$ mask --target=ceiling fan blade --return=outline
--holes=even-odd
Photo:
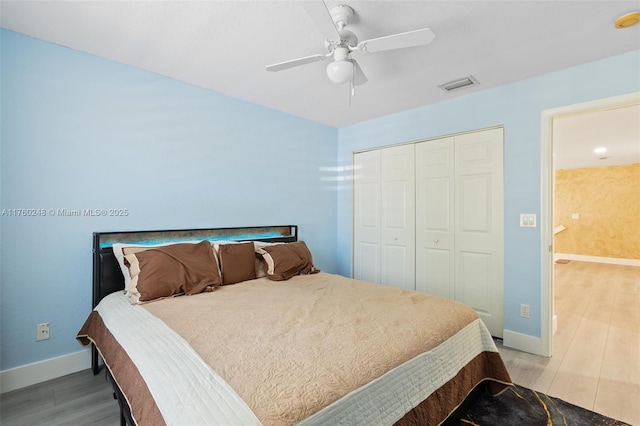
[[[432,42],[436,35],[428,28],[421,29],[396,34],[363,41],[358,44],[357,49],[366,53],[373,53],[381,51],[411,47],[422,45],[426,45]]]
[[[368,80],[366,76],[359,65],[355,60],[352,60],[355,69],[354,71],[353,86],[357,86],[365,84]]]
[[[310,63],[323,61],[328,56],[320,54],[316,54],[318,55],[314,55],[300,58],[283,62],[270,65],[267,66],[265,70],[273,72],[304,65]]]
[[[323,0],[308,0],[299,2],[305,9],[324,38],[328,40],[340,40],[340,36],[331,16],[331,15]]]

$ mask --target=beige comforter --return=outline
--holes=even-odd
[[[478,318],[473,310],[456,302],[424,294],[361,282],[334,275],[321,273],[313,276],[296,277],[282,283],[262,279],[221,287],[214,292],[154,302],[143,306],[181,335],[195,350],[238,393],[264,425],[295,424],[350,392],[380,376],[387,371],[435,347]]]

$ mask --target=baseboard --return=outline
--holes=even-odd
[[[0,393],[3,393],[22,388],[63,376],[87,369],[91,367],[91,352],[89,349],[78,352],[33,363],[1,371],[0,372]]]
[[[504,329],[503,332],[503,345],[507,347],[537,355],[542,355],[542,342],[540,337],[536,337]]]
[[[572,254],[558,253],[554,253],[554,261],[559,259],[563,259],[588,262],[602,263],[631,266],[640,266],[640,260],[636,259],[614,258],[609,257],[593,256]]]

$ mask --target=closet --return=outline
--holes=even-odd
[[[355,278],[446,297],[472,306],[479,314],[493,335],[501,338],[503,326],[503,210],[503,128],[496,128],[354,154],[354,251],[353,268]]]
[[[354,158],[354,199],[356,207],[354,211],[354,276],[366,281],[391,285],[406,289],[415,289],[415,170],[414,145],[410,144],[380,149],[356,154]]]

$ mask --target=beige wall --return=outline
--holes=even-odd
[[[640,163],[628,165],[560,170],[556,170],[554,216],[555,227],[562,225],[567,229],[555,234],[555,252],[560,253],[630,259],[640,259]],[[571,219],[574,213],[579,214],[579,219]]]

